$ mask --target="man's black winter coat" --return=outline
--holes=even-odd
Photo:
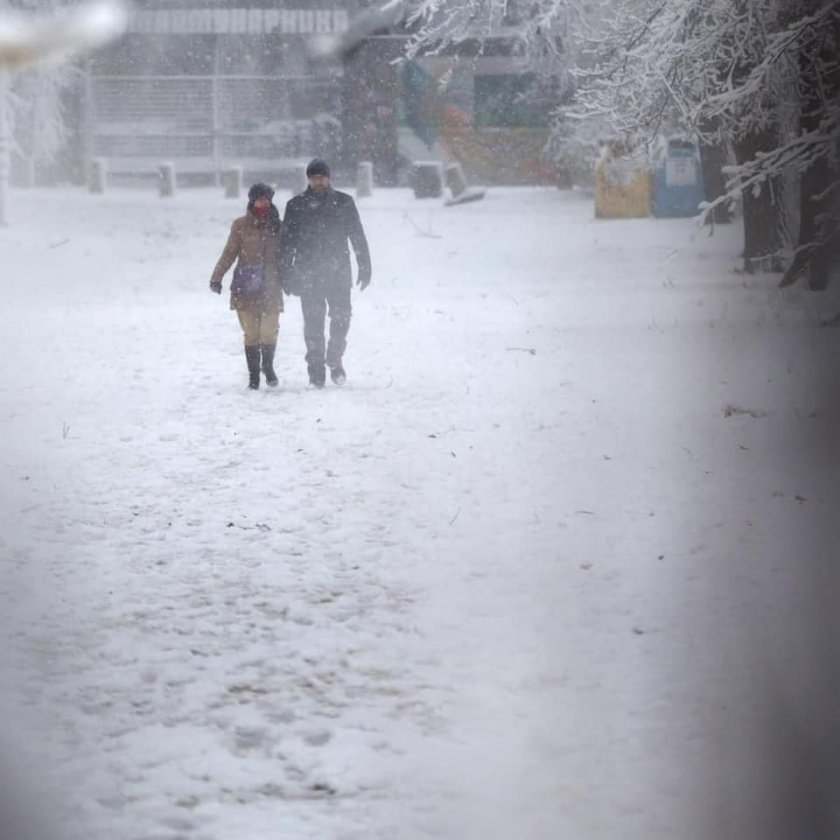
[[[289,294],[300,294],[304,289],[327,285],[349,285],[353,282],[348,246],[348,239],[355,251],[360,287],[366,286],[370,280],[371,268],[369,249],[356,206],[351,196],[328,187],[322,191],[307,190],[287,201],[280,247],[280,276],[283,287]]]

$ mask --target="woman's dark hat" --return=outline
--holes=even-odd
[[[250,203],[262,198],[272,199],[274,195],[274,191],[272,187],[267,184],[259,182],[252,185],[248,192],[248,199]]]

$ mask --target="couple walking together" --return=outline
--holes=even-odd
[[[342,361],[351,318],[352,273],[348,247],[348,239],[356,255],[359,290],[363,290],[370,284],[371,264],[367,241],[354,201],[348,194],[334,190],[330,184],[330,168],[324,160],[316,158],[307,167],[308,188],[287,202],[283,221],[272,201],[274,192],[270,186],[258,182],[249,189],[246,214],[233,222],[228,240],[211,277],[210,290],[221,294],[223,275],[236,263],[230,289],[230,308],[236,311],[243,333],[250,389],[259,389],[261,369],[269,386],[278,384],[273,364],[279,325],[279,313],[284,310],[283,292],[300,296],[309,380],[316,389],[325,386],[327,366],[334,384],[341,385],[347,380]],[[329,313],[329,341],[325,341],[325,317]]]

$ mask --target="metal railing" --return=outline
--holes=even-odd
[[[142,171],[162,160],[171,160],[184,171],[206,171],[217,175],[230,165],[250,162],[256,165],[311,156],[314,149],[328,150],[340,142],[340,90],[334,79],[303,77],[287,78],[260,76],[121,76],[91,75],[88,80],[89,147],[91,156],[107,158],[110,171]]]

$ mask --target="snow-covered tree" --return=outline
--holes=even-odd
[[[745,227],[744,257],[747,268],[779,249],[777,235],[782,177],[787,171],[802,176],[814,167],[836,183],[838,176],[837,146],[840,136],[836,110],[837,76],[837,29],[840,11],[836,0],[804,0],[799,4],[778,0],[624,0],[614,26],[601,39],[596,67],[585,75],[581,103],[594,113],[606,114],[627,132],[647,125],[652,135],[665,120],[674,117],[708,144],[729,143],[737,163],[726,171],[725,189],[712,206],[737,198],[742,199]],[[831,223],[823,211],[818,226],[809,225],[814,197],[803,176],[803,203],[796,271],[817,270],[813,258],[831,247]],[[813,285],[824,285],[828,278],[814,278]]]
[[[66,123],[63,105],[65,92],[69,86],[75,83],[81,74],[78,68],[71,64],[52,65],[48,64],[27,71],[15,77],[12,87],[15,98],[13,103],[14,119],[13,135],[17,154],[24,160],[27,168],[27,178],[30,185],[35,183],[35,172],[37,165],[52,162],[67,137]]]
[[[572,68],[577,78],[577,114],[604,118],[617,134],[653,141],[662,130],[678,127],[695,135],[706,149],[717,150],[720,160],[730,151],[736,163],[725,169],[708,214],[739,198],[745,221],[744,258],[748,270],[778,252],[783,182],[799,182],[798,248],[784,282],[791,282],[806,271],[812,288],[824,288],[837,247],[840,198],[840,111],[840,3],[836,0],[541,0],[520,3],[513,0],[415,0],[408,5],[417,33],[414,46],[488,33],[503,20],[513,25],[521,56],[553,73]]]
[[[60,101],[61,92],[72,72],[63,61],[106,41],[123,31],[127,19],[124,7],[113,0],[105,0],[71,9],[56,0],[43,0],[25,15],[12,9],[7,2],[0,0],[0,225],[6,224],[6,208],[9,184],[10,158],[13,148],[24,149],[29,160],[46,159],[56,151],[63,135]],[[28,136],[25,143],[18,142],[14,133],[29,124]],[[33,74],[23,80],[16,74],[26,70]],[[21,85],[23,95],[19,95],[14,88]]]
[[[778,151],[782,165],[792,160],[801,172],[800,193],[799,247],[783,281],[787,285],[794,282],[807,271],[810,288],[823,289],[829,282],[832,265],[840,261],[840,10],[835,3],[822,6],[815,2],[804,3],[799,18],[791,23],[789,36],[797,38],[799,67],[798,84],[800,100],[799,131],[789,144]]]

